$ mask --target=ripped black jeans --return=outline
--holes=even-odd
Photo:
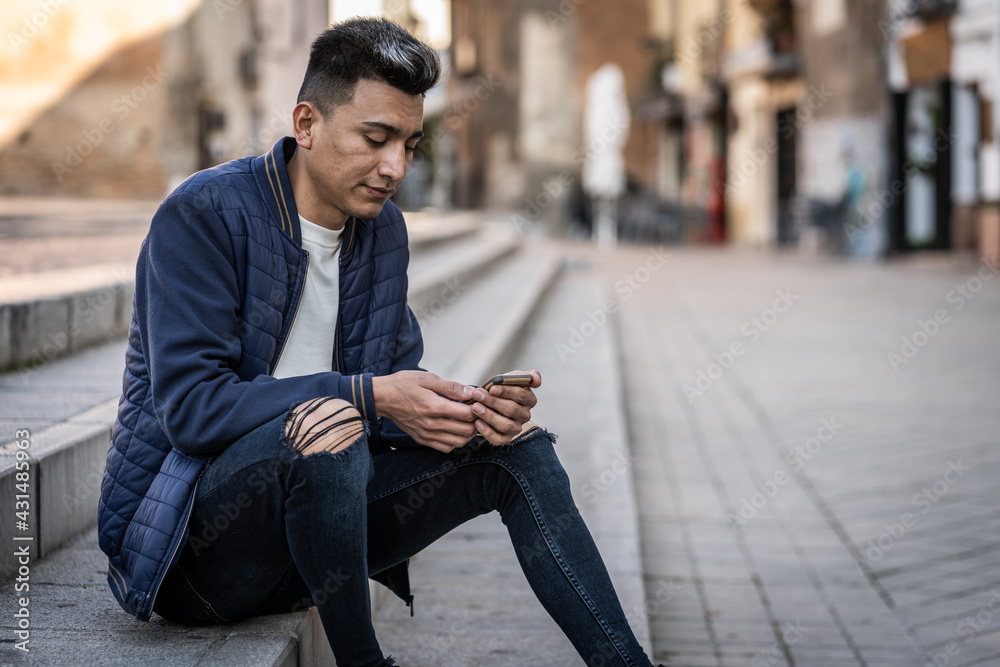
[[[210,464],[198,484],[189,538],[179,561],[160,590],[154,610],[170,620],[192,623],[218,623],[260,614],[285,612],[316,605],[338,665],[391,665],[380,650],[371,622],[368,577],[406,560],[454,528],[479,515],[497,510],[507,528],[522,568],[533,590],[588,665],[650,665],[631,630],[594,542],[571,497],[569,481],[555,453],[552,435],[540,427],[503,448],[460,449],[448,455],[429,448],[401,449],[371,457],[364,434],[336,453],[299,453],[285,437],[287,412],[235,442]],[[414,485],[426,485],[425,502],[415,508],[406,500]]]

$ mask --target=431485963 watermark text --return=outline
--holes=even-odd
[[[30,431],[22,429],[15,432],[15,456],[14,513],[13,551],[17,569],[12,585],[16,603],[13,615],[14,622],[15,648],[29,653],[30,631],[30,567],[34,537],[30,533],[32,518],[31,496]]]

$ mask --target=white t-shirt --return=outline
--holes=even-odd
[[[332,370],[332,359],[339,302],[339,261],[343,229],[334,231],[311,222],[299,215],[303,248],[309,253],[305,282],[288,336],[273,374],[277,378],[294,377]]]

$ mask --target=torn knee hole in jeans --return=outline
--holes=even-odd
[[[285,434],[288,443],[301,454],[305,456],[322,452],[335,453],[344,449],[357,440],[364,432],[364,422],[356,408],[342,399],[330,397],[322,397],[305,402],[294,408],[286,421]]]

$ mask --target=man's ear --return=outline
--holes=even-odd
[[[320,113],[313,103],[306,101],[298,103],[292,112],[293,128],[293,133],[297,143],[301,147],[305,149],[311,149],[313,126],[322,118]]]

